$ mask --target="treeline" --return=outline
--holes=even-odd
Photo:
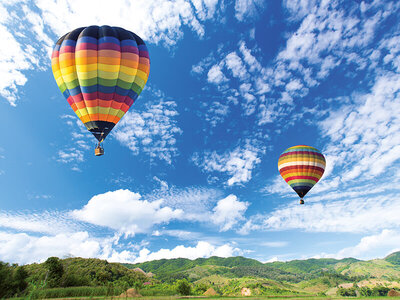
[[[360,296],[367,297],[375,297],[380,296],[384,297],[388,295],[388,293],[391,289],[387,287],[380,285],[376,286],[372,288],[368,287],[360,287],[356,285],[358,284],[354,284],[353,287],[347,288],[338,288],[337,293],[338,296],[351,297],[356,297]]]
[[[0,262],[0,298],[4,298],[22,295],[26,289],[28,285],[27,281],[28,275],[24,267],[16,265],[9,265],[8,263]]]
[[[0,262],[0,298],[19,296],[29,296],[29,298],[44,298],[52,296],[77,296],[118,295],[129,288],[135,287],[139,288],[148,279],[143,273],[134,271],[116,263],[108,263],[106,260],[94,259],[70,258],[62,260],[56,257],[51,257],[41,264],[33,264],[24,266],[10,265],[6,263]]]

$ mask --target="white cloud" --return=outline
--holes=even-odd
[[[75,163],[79,163],[84,161],[84,154],[81,150],[74,148],[67,150],[59,150],[58,152],[58,156],[57,161],[64,163],[69,163],[73,162]]]
[[[144,152],[154,159],[162,160],[171,165],[173,157],[178,156],[178,150],[176,146],[176,137],[183,132],[177,125],[177,119],[178,113],[176,109],[177,104],[173,101],[161,101],[157,104],[150,104],[145,106],[145,110],[143,112],[135,110],[127,112],[123,118],[112,132],[112,136],[116,138],[120,143],[128,147],[134,155],[138,155],[140,152]]]
[[[262,242],[261,245],[266,247],[277,248],[284,247],[288,245],[289,243],[285,241],[276,241],[274,242]],[[274,261],[278,261],[276,260],[278,259],[274,260]]]
[[[220,231],[226,231],[230,229],[239,221],[244,219],[244,214],[250,204],[247,202],[243,202],[239,201],[235,195],[230,195],[225,198],[218,201],[217,205],[213,208],[214,214],[212,217],[212,222],[220,226]]]
[[[240,21],[244,21],[245,19],[252,18],[250,19],[257,17],[259,13],[263,10],[264,6],[264,1],[260,0],[236,0],[235,3],[235,14],[236,18]]]
[[[356,180],[359,183],[389,172],[400,158],[400,147],[398,143],[400,139],[400,99],[400,74],[386,73],[377,78],[370,93],[355,96],[355,104],[343,105],[336,111],[331,112],[329,116],[320,123],[322,134],[330,140],[326,148],[327,157],[331,160],[329,173],[340,168],[340,179],[342,184],[347,184]]]
[[[242,80],[246,78],[247,77],[247,73],[242,60],[237,54],[236,52],[231,52],[226,56],[225,61],[227,68],[231,70],[233,76],[238,78]]]
[[[215,151],[211,152],[205,152],[203,158],[199,158],[199,154],[194,155],[193,159],[194,163],[202,168],[205,172],[218,172],[227,173],[230,177],[226,183],[230,186],[247,182],[252,178],[252,169],[261,162],[259,155],[265,152],[264,147],[255,147],[251,142],[247,141],[243,148],[239,146],[232,151],[219,154]]]
[[[154,260],[162,259],[183,258],[194,259],[202,257],[208,257],[212,256],[227,257],[238,255],[241,251],[237,248],[232,247],[230,244],[226,244],[219,246],[212,245],[208,242],[204,241],[199,241],[195,247],[186,247],[182,245],[176,247],[172,249],[161,249],[156,252],[152,252],[146,248],[142,249],[139,253],[139,256],[136,258],[135,263]]]
[[[69,255],[89,258],[98,256],[101,246],[99,242],[90,238],[87,232],[64,233],[51,236],[43,236],[39,237],[31,236],[25,233],[14,233],[0,232],[0,260],[10,262],[14,262],[22,264],[37,262],[42,262],[46,259],[51,256],[63,257]]]
[[[4,212],[0,212],[0,227],[7,228],[19,231],[40,233],[47,234],[56,234],[60,232],[64,232],[64,233],[76,231],[84,225],[70,219],[66,213],[54,211],[53,212],[47,211],[39,213],[18,213],[8,212],[2,211]]]
[[[0,96],[5,98],[11,105],[15,106],[20,95],[19,87],[24,86],[28,79],[26,71],[31,69],[40,70],[46,70],[50,63],[49,56],[56,39],[75,28],[86,26],[90,24],[107,24],[113,26],[119,26],[135,32],[149,43],[162,43],[168,47],[173,46],[183,37],[183,28],[186,27],[193,31],[201,39],[205,33],[204,22],[214,22],[219,20],[219,16],[224,9],[224,5],[218,5],[218,0],[198,0],[194,1],[182,0],[169,1],[145,0],[130,1],[118,0],[111,2],[107,0],[88,0],[83,2],[78,0],[17,0],[15,1],[1,1],[0,9]]]
[[[347,197],[345,196],[340,197],[349,200],[319,202],[315,203],[309,201],[303,206],[298,205],[297,202],[278,208],[266,215],[255,215],[247,222],[239,232],[243,234],[246,234],[253,230],[301,230],[309,232],[347,232],[351,233],[372,232],[385,229],[397,228],[400,224],[398,217],[400,213],[400,201],[396,193],[383,195]],[[319,196],[320,200],[325,200],[323,196]]]
[[[357,245],[345,248],[330,256],[338,258],[353,257],[361,259],[372,259],[377,257],[373,255],[379,253],[385,252],[383,253],[389,254],[394,252],[399,249],[400,241],[400,234],[397,230],[393,230],[384,229],[380,233],[368,236],[363,237]]]
[[[213,83],[217,85],[228,81],[227,77],[222,73],[221,68],[219,65],[213,65],[210,69],[207,74],[207,78],[208,82]]]
[[[156,224],[168,223],[170,220],[182,218],[182,209],[173,209],[167,206],[163,206],[163,200],[161,199],[154,201],[140,200],[141,196],[128,190],[116,190],[118,191],[109,192],[92,197],[86,205],[81,209],[76,209],[71,212],[71,216],[79,220],[100,226],[108,227],[113,229],[128,236],[140,233],[146,233],[151,232],[152,227]]]

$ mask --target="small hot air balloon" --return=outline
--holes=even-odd
[[[278,163],[278,169],[282,177],[299,196],[300,198],[300,204],[304,204],[303,198],[308,192],[321,178],[324,172],[326,164],[325,158],[320,151],[312,147],[304,145],[297,145],[299,146],[294,146],[287,149],[280,155]]]
[[[55,79],[59,88],[76,114],[87,128],[96,138],[98,142],[95,152],[96,156],[104,155],[104,151],[101,144],[113,128],[125,114],[143,90],[149,76],[150,62],[147,47],[140,37],[134,33],[119,27],[101,26],[90,26],[76,29],[64,35],[57,41],[52,54],[52,68]]]

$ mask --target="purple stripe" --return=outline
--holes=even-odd
[[[132,53],[139,54],[139,51],[137,47],[131,46],[122,46],[121,49],[122,52],[127,52]]]
[[[87,43],[78,43],[76,49],[76,51],[83,50],[97,50],[97,44]]]
[[[114,43],[101,43],[100,45],[99,43],[98,50],[113,50],[120,51],[121,49],[122,48],[118,45]]]

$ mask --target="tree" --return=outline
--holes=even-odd
[[[48,286],[51,287],[59,287],[61,283],[61,279],[64,273],[64,269],[62,264],[59,258],[55,257],[49,257],[45,262],[45,266],[46,266],[48,270],[47,277]]]
[[[28,278],[28,274],[24,267],[22,266],[20,266],[15,269],[13,279],[15,288],[18,292],[22,292],[23,291],[27,288],[28,284],[26,280]]]
[[[191,291],[191,286],[189,282],[185,279],[183,279],[178,281],[177,282],[177,292],[182,295],[190,295]]]

